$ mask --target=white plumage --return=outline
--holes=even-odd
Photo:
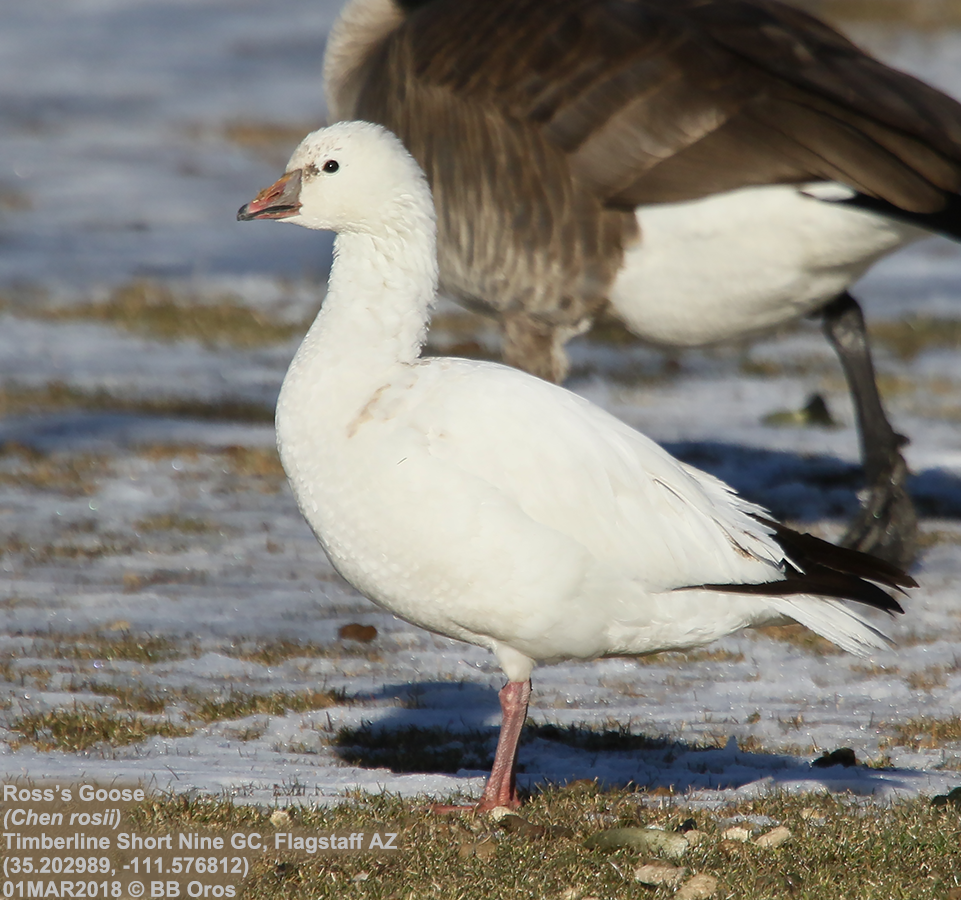
[[[328,294],[284,380],[277,411],[278,447],[300,508],[337,570],[362,593],[393,613],[430,630],[491,649],[510,681],[504,715],[518,735],[528,701],[519,694],[536,662],[655,652],[699,645],[746,626],[791,616],[855,653],[884,645],[881,632],[840,600],[812,596],[797,587],[781,594],[748,586],[779,584],[809,568],[828,572],[821,560],[790,558],[782,545],[787,532],[717,479],[677,461],[650,440],[585,400],[557,386],[498,364],[419,356],[436,288],[433,205],[424,175],[394,135],[368,123],[341,123],[310,135],[293,155],[286,175],[240,211],[239,218],[274,218],[338,232]],[[898,604],[855,575],[864,574],[891,585],[911,583],[895,569],[857,553],[828,548],[854,564],[830,569],[843,595],[894,610]],[[512,804],[516,738],[499,754],[483,805]]]

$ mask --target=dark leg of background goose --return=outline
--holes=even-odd
[[[847,546],[871,553],[902,567],[908,566],[914,559],[917,548],[917,517],[906,487],[908,470],[900,449],[908,440],[894,431],[885,414],[878,391],[863,315],[855,299],[845,292],[823,309],[823,325],[825,333],[837,352],[844,370],[855,406],[865,478],[862,508],[851,524],[842,542]]]

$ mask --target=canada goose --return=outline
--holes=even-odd
[[[637,432],[574,393],[513,368],[483,361],[420,357],[437,285],[434,207],[424,174],[396,137],[378,125],[346,121],[313,133],[296,149],[283,177],[239,210],[239,219],[270,218],[337,232],[327,298],[286,373],[278,402],[276,422],[279,453],[301,511],[337,570],[361,592],[391,612],[426,629],[490,649],[509,680],[500,694],[503,718],[496,756],[480,808],[518,805],[514,782],[518,740],[530,697],[530,675],[535,662],[641,654],[700,645],[745,626],[789,617],[856,653],[884,645],[883,635],[842,600],[900,613],[900,605],[872,581],[892,587],[913,586],[913,579],[880,560],[788,530],[716,479],[681,463]]]
[[[866,485],[862,508],[842,542],[903,564],[914,558],[917,520],[905,487],[907,468],[878,394],[863,317],[848,288],[877,258],[934,230],[959,236],[958,191],[961,181],[961,106],[943,94],[874,60],[824,23],[776,0],[348,0],[329,38],[324,71],[331,120],[363,117],[396,132],[426,171],[437,203],[441,287],[466,305],[500,314],[506,362],[560,383],[568,370],[564,345],[606,308],[638,336],[666,346],[689,347],[744,337],[816,312],[841,360],[855,403]]]

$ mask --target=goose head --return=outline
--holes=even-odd
[[[365,122],[341,122],[309,134],[294,152],[282,177],[239,209],[238,220],[275,219],[290,222],[313,229],[374,234],[409,231],[413,226],[434,233],[434,213],[430,190],[423,172],[395,135],[383,127]]]

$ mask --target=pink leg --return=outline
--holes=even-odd
[[[522,682],[508,682],[499,694],[502,711],[502,722],[492,770],[477,810],[484,812],[500,806],[514,808],[520,806],[515,787],[516,767],[520,735],[526,718],[531,690],[531,681]]]

